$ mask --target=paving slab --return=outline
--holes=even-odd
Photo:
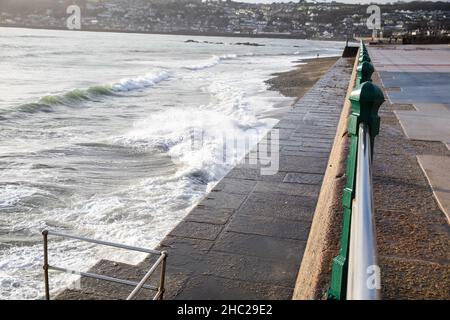
[[[215,240],[221,231],[223,226],[215,224],[208,223],[202,222],[195,222],[186,220],[179,223],[171,233],[171,235],[187,238],[199,239],[210,240]]]
[[[279,164],[280,162],[280,167],[279,171],[286,172],[296,172],[316,174],[323,174],[325,171],[328,162],[328,158],[320,157],[312,157],[314,156],[309,157],[305,156],[301,157],[295,156],[280,155]],[[314,150],[310,152],[315,152]]]
[[[250,193],[253,189],[255,187],[256,183],[255,181],[251,181],[238,178],[234,178],[226,177],[221,180],[214,188],[214,192],[218,192],[221,191],[229,193],[246,194]]]
[[[185,221],[188,221],[205,223],[221,225],[225,225],[229,220],[229,219],[233,213],[233,209],[217,209],[215,210],[202,208],[200,207],[195,207],[186,218]]]
[[[220,192],[213,191],[206,196],[200,205],[203,207],[207,207],[217,209],[237,209],[242,203],[245,199],[245,195],[232,193]]]
[[[313,213],[316,203],[316,197],[311,197],[297,196],[277,194],[273,194],[269,196],[265,193],[261,193],[253,192],[248,198],[242,206],[236,212],[236,214],[242,214],[256,216],[281,217],[281,218],[293,220],[305,220],[309,221],[312,219]]]
[[[427,178],[442,211],[446,214],[447,218],[450,223],[450,157],[446,156],[426,155],[419,155],[417,158],[419,163]]]
[[[437,73],[431,72],[397,72],[385,71],[380,73],[383,80],[383,84],[388,90],[388,98],[394,103],[448,103],[450,100],[450,72],[446,73],[441,72]],[[389,88],[394,88],[394,90],[389,90]]]
[[[448,99],[449,104],[442,104],[430,103],[426,104],[422,103],[414,103],[413,105],[417,111],[413,111],[399,110],[395,112],[407,137],[414,140],[436,141],[440,141],[448,146],[450,143],[450,98]]]
[[[322,182],[324,175],[319,174],[301,173],[288,173],[284,179],[283,182],[292,183],[307,184],[316,185],[320,185]]]
[[[256,256],[238,254],[226,252],[211,251],[197,268],[197,273],[203,275],[209,275],[231,279],[238,280],[290,287],[294,284],[298,269],[298,265],[294,263],[288,263],[283,259],[268,259]],[[216,294],[220,294],[221,288],[217,288]]]
[[[277,195],[278,194],[291,195],[298,196],[313,197],[317,195],[320,190],[320,185],[301,184],[270,182],[262,181],[258,181],[255,187],[254,191],[260,193],[268,193]]]
[[[190,291],[181,291],[177,297],[178,299],[189,300],[193,297],[200,300],[284,300],[288,300],[291,296],[292,288],[289,288],[271,284],[264,284],[252,281],[243,281],[213,276],[203,275],[198,275],[193,277],[187,282],[186,287],[190,287]],[[220,288],[220,293],[218,293],[218,288]]]
[[[282,182],[287,174],[286,172],[279,172],[273,175],[269,175],[261,176],[261,170],[257,168],[252,168],[248,166],[237,166],[228,173],[227,178],[237,178],[246,180],[263,181],[273,181]]]
[[[292,239],[284,239],[279,237],[275,237],[255,234],[232,232],[234,231],[225,231],[212,247],[211,251],[225,252],[259,257],[268,260],[282,260],[286,264],[296,264],[300,262],[306,242]]]
[[[243,215],[236,215],[228,226],[228,230],[230,231],[275,237],[287,239],[307,240],[309,231],[309,226],[303,220],[295,221],[278,217],[257,216]]]

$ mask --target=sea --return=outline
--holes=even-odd
[[[223,147],[224,135],[257,142],[292,104],[295,99],[270,90],[265,82],[275,73],[292,70],[302,59],[305,64],[309,58],[341,55],[344,46],[342,42],[281,39],[192,36],[0,28],[0,299],[42,299],[44,291],[42,230],[49,229],[71,234],[153,249],[165,236],[246,153],[236,147],[234,161],[224,161],[217,156],[217,150]],[[106,259],[134,264],[144,259],[144,255],[63,238],[49,236],[49,261],[51,265],[85,271],[101,259]],[[71,284],[77,276],[73,274],[50,272],[50,286],[52,295]],[[193,148],[192,132],[201,132],[202,143]]]

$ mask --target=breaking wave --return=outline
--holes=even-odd
[[[212,67],[218,65],[221,61],[234,59],[238,58],[238,54],[225,54],[227,55],[223,55],[219,56],[215,55],[208,59],[198,64],[190,65],[183,67],[186,69],[195,71],[196,70],[201,70]]]
[[[150,73],[144,76],[133,78],[124,79],[117,83],[111,86],[111,92],[121,92],[141,89],[153,86],[164,80],[168,79],[170,75],[167,71],[163,71],[156,73]]]
[[[105,96],[114,96],[120,93],[134,90],[138,90],[153,86],[164,80],[168,79],[170,75],[167,71],[162,71],[157,73],[149,73],[144,76],[140,76],[135,78],[125,78],[116,83],[104,85],[93,86],[84,90],[80,89],[76,89],[60,95],[48,95],[41,98],[38,102],[25,104],[19,107],[19,111],[27,113],[42,112],[53,112],[53,107],[58,105],[73,106],[78,105],[79,103],[91,101],[97,101],[101,99]]]

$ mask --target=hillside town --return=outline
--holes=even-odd
[[[81,29],[87,30],[132,32],[226,35],[289,37],[304,39],[327,39],[344,40],[354,36],[367,36],[371,34],[366,25],[367,16],[367,5],[345,4],[337,2],[326,3],[302,0],[294,2],[266,4],[254,4],[231,1],[177,0],[34,0],[32,5],[22,6],[23,0],[2,0],[0,11],[0,26],[21,26],[43,28],[65,28],[68,15],[66,10],[69,5],[76,4],[81,8]],[[450,29],[450,2],[399,2],[394,4],[380,5],[382,16],[382,25],[381,34],[385,37],[394,37],[405,34],[414,35],[430,35],[449,38]]]

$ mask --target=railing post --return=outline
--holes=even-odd
[[[371,77],[374,71],[374,67],[373,66],[370,62],[364,61],[358,65],[357,70],[357,77],[355,87],[359,87],[362,83],[367,81],[371,81]]]
[[[361,51],[367,53],[367,49],[362,39],[360,42],[360,45]]]
[[[159,300],[163,300],[163,298],[165,291],[165,279],[166,267],[167,253],[164,251],[163,250],[160,254],[164,256],[162,263],[161,269],[160,282],[159,292],[160,292]]]
[[[45,230],[43,231],[42,231],[44,246],[44,263],[43,267],[44,273],[45,295],[45,300],[50,300],[49,283],[49,272],[48,255],[48,232],[49,231]]]
[[[352,114],[349,119],[349,131],[352,134],[358,135],[358,128],[360,123],[363,122],[368,124],[371,138],[372,152],[373,154],[374,140],[375,136],[378,135],[380,126],[380,119],[378,115],[378,110],[385,100],[384,95],[381,89],[370,81],[366,81],[360,85],[360,87],[353,91],[350,96],[350,100],[352,104]]]
[[[360,64],[361,63],[365,61],[370,62],[371,62],[371,59],[369,55],[367,54],[369,53],[364,53],[361,55],[360,56],[358,60]]]
[[[333,259],[332,269],[331,284],[328,293],[328,298],[341,300],[346,298],[347,277],[348,263],[348,256],[352,210],[352,204],[355,193],[359,124],[364,121],[370,127],[372,149],[374,137],[378,134],[380,121],[378,115],[379,108],[384,101],[384,96],[380,88],[372,84],[370,77],[373,72],[373,66],[369,63],[370,59],[367,53],[363,53],[365,46],[361,43],[361,54],[359,60],[362,73],[364,63],[366,63],[365,72],[365,76],[369,77],[366,82],[358,83],[358,78],[356,85],[349,98],[352,105],[352,112],[349,117],[348,128],[348,133],[350,137],[350,148],[347,163],[346,175],[347,179],[343,195],[343,224],[341,238],[341,245],[339,255]]]

